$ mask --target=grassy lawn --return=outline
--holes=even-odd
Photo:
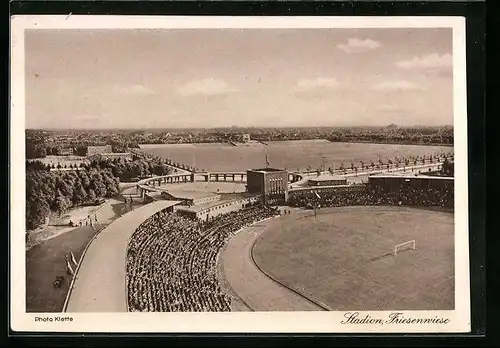
[[[99,210],[98,215],[100,224],[96,225],[96,231],[89,226],[85,226],[74,228],[45,240],[29,249],[26,253],[26,307],[27,312],[62,312],[65,299],[71,280],[71,276],[66,273],[66,261],[65,257],[71,250],[78,262],[85,247],[99,228],[104,227],[120,216],[131,210],[123,202],[113,199],[108,202]],[[64,276],[64,280],[60,288],[54,288],[53,283],[57,276]]]
[[[65,257],[71,250],[78,261],[85,247],[97,231],[88,226],[84,226],[62,234],[33,247],[26,254],[26,307],[27,312],[61,312],[71,280],[71,276],[66,273],[66,261]],[[60,288],[54,288],[52,283],[58,276],[64,276],[64,280]]]
[[[258,265],[282,282],[309,297],[326,304],[334,310],[438,310],[454,308],[454,229],[453,214],[428,210],[393,207],[344,207],[325,209],[319,212],[317,218],[311,213],[297,217],[290,216],[277,219],[274,226],[263,234],[256,242],[253,249],[253,256]],[[412,240],[416,240],[416,249],[403,252],[394,257],[392,253],[395,245]]]

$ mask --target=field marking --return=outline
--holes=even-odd
[[[308,299],[277,282],[262,272],[252,260],[251,250],[255,242],[261,234],[268,229],[269,223],[257,223],[256,225],[245,229],[236,235],[232,236],[226,245],[221,260],[224,264],[230,266],[230,268],[225,269],[225,276],[234,292],[237,292],[239,298],[243,298],[248,305],[256,311],[322,311],[324,308],[319,307]],[[272,221],[278,221],[279,217],[277,217]]]
[[[323,265],[328,269],[324,273],[333,273],[328,275],[319,274],[317,280],[312,282],[309,280],[303,284],[293,287],[298,291],[307,293],[319,285],[326,285],[329,280],[334,284],[340,284],[334,279],[349,274],[362,281],[366,284],[373,284],[373,286],[385,286],[388,284],[383,280],[391,278],[386,269],[381,278],[368,279],[365,277],[372,278],[369,274],[359,275],[358,271],[368,267],[379,261],[379,265],[384,264],[389,266],[395,262],[393,252],[390,252],[392,244],[385,249],[378,248],[380,250],[386,250],[388,252],[372,259],[363,259],[364,262],[351,268],[347,263],[344,268],[340,267],[334,268],[334,272],[329,272],[330,268],[326,265]],[[340,214],[351,211],[355,208],[357,212],[362,211],[369,211],[374,212],[374,207],[379,215],[385,212],[399,212],[409,214],[413,212],[436,215],[450,215],[445,211],[437,211],[433,209],[419,209],[412,207],[356,206],[351,206],[347,207],[325,207],[318,211],[317,214],[331,216],[335,216],[336,211]],[[422,272],[423,265],[418,262],[433,257],[433,253],[431,249],[425,253],[418,249],[412,254],[413,262],[409,261],[407,269],[401,269],[402,273],[406,274],[414,272]],[[315,220],[313,211],[303,209],[301,214],[297,216],[295,220],[301,224],[307,223],[309,219]],[[395,279],[393,283],[391,280],[391,288],[387,290],[395,296],[396,287],[401,282]],[[401,299],[408,301],[410,296],[415,296],[420,292],[408,289],[407,295]],[[326,286],[319,294],[328,295]],[[325,221],[321,220],[316,222],[320,225]],[[284,224],[291,219],[282,220]],[[448,277],[443,280],[439,276],[439,280],[445,281]],[[440,270],[436,275],[442,274]],[[442,238],[437,242],[442,243]],[[408,286],[413,287],[407,284],[403,286]]]
[[[226,250],[229,244],[229,240],[233,238],[234,236],[247,229],[250,230],[258,230],[258,227],[265,227],[267,222],[272,220],[277,217],[270,217],[259,221],[255,222],[232,233],[222,249],[218,252],[217,257],[217,267],[216,271],[218,280],[221,287],[231,299],[235,298],[236,300],[241,302],[249,311],[255,311],[255,309],[246,302],[233,288],[230,283],[227,279],[225,275],[225,271],[224,264],[221,260],[222,255]],[[233,303],[231,300],[231,311],[233,311]],[[255,236],[257,232],[251,232]]]
[[[326,305],[322,303],[307,296],[306,296],[295,289],[283,283],[267,272],[260,267],[255,261],[253,254],[254,248],[256,243],[260,236],[261,236],[265,233],[265,229],[264,228],[264,232],[258,237],[254,240],[250,249],[249,248],[250,258],[251,260],[255,266],[256,267],[265,275],[276,283],[285,288],[289,290],[315,305],[323,309],[324,310],[331,311],[332,309]]]

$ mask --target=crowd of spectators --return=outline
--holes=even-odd
[[[418,188],[410,187],[387,191],[377,190],[373,190],[367,186],[364,190],[333,190],[316,193],[309,191],[295,192],[291,194],[288,202],[290,206],[297,207],[306,207],[311,208],[318,207],[333,207],[344,206],[367,205],[399,205],[421,207],[434,207],[453,208],[454,204],[454,189],[445,187],[441,188]]]
[[[129,310],[147,312],[185,312],[230,311],[230,299],[220,288],[217,276],[217,256],[231,234],[252,223],[280,214],[277,209],[256,205],[245,209],[219,216],[208,222],[193,220],[174,213],[158,213],[144,222],[134,233],[129,243],[127,258],[127,287]]]

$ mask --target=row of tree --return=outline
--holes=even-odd
[[[152,176],[159,176],[171,174],[172,169],[166,162],[166,160],[159,158],[151,158],[147,159],[136,159],[132,161],[124,159],[102,160],[96,161],[92,161],[82,167],[89,170],[94,169],[103,170],[107,170],[111,172],[113,176],[124,182]]]
[[[419,144],[452,145],[454,140],[453,133],[447,134],[434,134],[430,135],[414,134],[383,133],[377,134],[350,134],[334,133],[327,139],[332,142],[356,142],[377,143],[400,144]]]
[[[238,127],[199,130],[192,129],[162,130],[132,130],[128,131],[120,130],[92,131],[88,130],[68,131],[60,131],[26,130],[26,138],[27,158],[43,157],[50,154],[59,154],[63,148],[73,147],[75,154],[84,156],[88,145],[112,145],[114,152],[126,152],[130,149],[139,148],[139,144],[188,143],[200,143],[223,142],[240,139],[242,134],[250,134],[252,140],[269,141],[300,140],[311,139],[326,139],[337,142],[366,142],[404,144],[435,144],[446,145],[453,144],[453,126],[435,127],[399,127],[394,124],[384,127],[313,127],[291,128],[236,128]]]
[[[359,165],[352,161],[349,166],[343,163],[342,162],[338,168],[328,167],[328,171],[333,174],[335,171],[346,172],[347,170],[356,171],[361,170],[388,169],[394,167],[399,168],[409,166],[414,166],[422,164],[430,164],[437,163],[441,161],[447,161],[447,165],[453,162],[453,153],[447,153],[449,154],[416,156],[402,157],[396,157],[392,159],[383,160],[379,157],[378,161],[373,161],[368,162],[363,160],[359,161]],[[321,167],[316,169],[317,173],[327,170],[324,165]],[[312,172],[313,168],[310,164],[307,168],[308,172]],[[297,171],[301,171],[298,168]]]
[[[110,170],[93,168],[87,171],[50,171],[31,168],[26,168],[26,226],[28,230],[32,230],[38,227],[44,223],[51,213],[61,214],[73,207],[84,205],[89,203],[93,203],[98,199],[114,197],[119,194],[119,181],[115,178]]]
[[[154,175],[158,176],[171,174],[173,168],[167,163],[171,163],[171,161],[158,158],[149,158],[147,159],[136,159],[131,161],[126,159],[116,159],[94,160],[88,163],[81,162],[80,164],[45,164],[39,161],[30,161],[26,163],[26,168],[34,170],[43,170],[48,171],[52,169],[75,169],[86,170],[88,171],[93,169],[109,171],[113,176],[124,182],[129,181],[134,178],[142,178]],[[180,167],[182,165],[175,163]]]
[[[62,142],[61,144],[55,145],[42,139],[26,137],[26,159],[43,158],[50,155],[57,156],[66,155],[65,150],[70,149],[72,150],[72,154],[76,156],[87,156],[87,151],[89,145],[103,145],[100,143],[88,142],[88,145],[82,144],[78,144],[74,141],[69,141],[66,143]],[[139,148],[138,144],[134,143],[119,143],[115,141],[109,141],[113,152],[128,152],[130,148]]]

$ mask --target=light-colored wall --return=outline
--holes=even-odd
[[[108,153],[112,152],[112,148],[111,145],[107,145],[103,146],[89,146],[87,150],[87,156],[90,156],[103,153]]]
[[[225,214],[242,209],[247,204],[256,202],[261,198],[257,197],[246,198],[222,203],[219,205],[204,209],[196,213],[180,208],[176,209],[181,211],[181,213],[191,215],[189,216],[195,217],[201,220],[206,220],[208,216],[213,218],[219,215]]]
[[[111,159],[122,158],[132,160],[132,154],[128,153],[114,153],[110,154],[106,153],[102,153],[104,154],[100,154],[100,158],[103,159]]]
[[[193,199],[193,204],[196,205],[207,204],[205,203],[214,202],[220,200],[221,196],[222,195],[216,195],[212,196],[204,197],[201,198]]]

